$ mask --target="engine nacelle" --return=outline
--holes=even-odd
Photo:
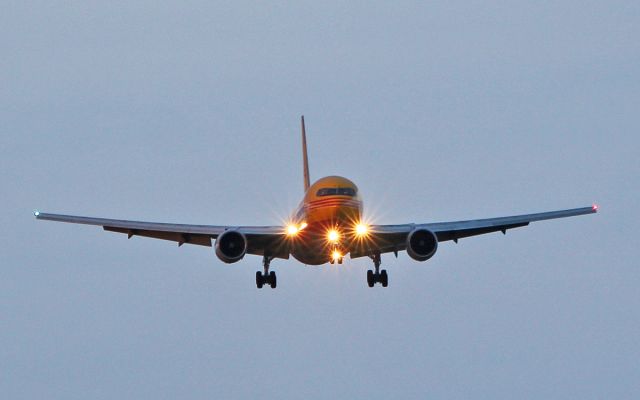
[[[418,261],[425,261],[431,258],[436,252],[438,245],[438,241],[436,235],[432,232],[426,229],[414,229],[407,237],[406,251],[411,258]]]
[[[243,258],[247,251],[247,238],[241,233],[234,230],[228,230],[218,236],[215,243],[215,253],[220,260],[226,263],[235,263]]]

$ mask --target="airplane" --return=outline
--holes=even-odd
[[[378,282],[383,287],[388,287],[388,275],[385,269],[380,270],[382,254],[404,251],[414,260],[423,262],[433,257],[438,248],[439,243],[452,240],[456,243],[462,238],[495,232],[506,234],[507,230],[527,226],[530,222],[596,213],[599,209],[596,204],[586,207],[540,213],[474,220],[383,225],[368,224],[363,219],[363,203],[357,186],[349,179],[339,176],[322,177],[310,185],[310,180],[304,116],[301,116],[301,125],[304,196],[288,223],[274,226],[234,226],[177,224],[98,218],[34,212],[35,219],[102,226],[105,231],[126,234],[129,239],[135,235],[177,242],[178,246],[189,244],[213,247],[218,258],[225,263],[234,263],[243,259],[247,254],[262,256],[262,271],[256,271],[256,285],[259,289],[266,285],[276,289],[277,281],[275,272],[270,270],[270,263],[275,259],[288,259],[292,256],[305,265],[342,264],[347,253],[351,258],[369,257],[373,261],[374,269],[367,270],[366,279],[369,287],[374,287]]]

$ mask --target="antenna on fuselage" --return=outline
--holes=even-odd
[[[309,189],[310,185],[310,181],[308,161],[305,125],[304,116],[301,116],[302,143],[303,161],[304,186],[305,193]]]

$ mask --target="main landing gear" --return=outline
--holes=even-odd
[[[270,285],[272,289],[275,289],[277,285],[276,275],[274,271],[269,272],[270,263],[273,258],[274,257],[265,255],[263,258],[263,266],[264,272],[258,271],[256,273],[256,285],[259,289],[263,287],[263,285]]]
[[[373,287],[376,283],[380,283],[384,287],[388,287],[388,275],[386,270],[380,271],[381,260],[380,253],[376,253],[369,257],[374,261],[375,272],[369,269],[367,272],[367,282],[369,287]]]

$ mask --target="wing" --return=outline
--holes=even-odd
[[[406,249],[406,237],[413,229],[427,229],[433,232],[437,237],[439,242],[450,240],[457,241],[462,238],[499,231],[505,234],[508,229],[526,226],[531,222],[596,213],[598,209],[597,205],[587,207],[539,213],[493,218],[461,221],[415,224],[387,225],[375,225],[370,227],[371,237],[367,246],[350,254],[352,258],[370,255],[372,251],[379,251],[380,253],[401,251]]]
[[[70,223],[102,226],[104,230],[119,233],[127,234],[128,238],[135,236],[141,236],[177,242],[179,247],[184,243],[211,247],[214,239],[227,230],[236,230],[244,234],[247,238],[249,248],[246,250],[250,254],[263,255],[265,249],[269,249],[271,254],[279,258],[289,258],[289,250],[283,247],[285,234],[282,226],[224,226],[180,224],[134,221],[65,215],[44,213],[37,211],[33,213],[36,219]]]

